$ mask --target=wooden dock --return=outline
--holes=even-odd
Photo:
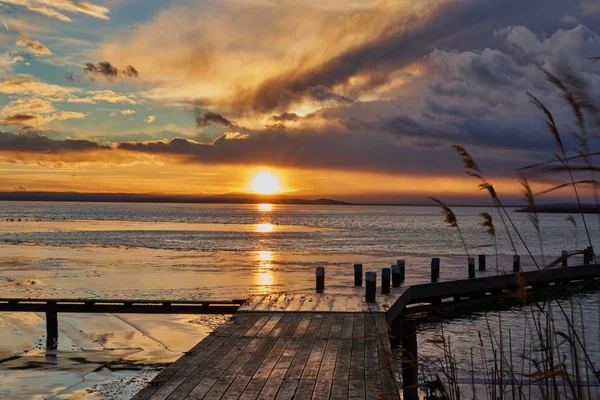
[[[402,389],[405,398],[416,398],[416,333],[413,322],[409,341],[403,346],[414,349],[415,360],[410,371],[403,366],[413,362],[410,355],[404,355],[402,371],[398,370],[398,362],[390,344],[389,325],[416,311],[439,309],[450,304],[458,304],[464,299],[509,296],[521,286],[527,290],[542,287],[549,289],[565,285],[600,284],[600,265],[583,265],[469,279],[432,283],[395,288],[392,294],[377,294],[376,301],[367,303],[364,295],[319,293],[279,293],[253,296],[244,303],[231,318],[178,360],[156,376],[150,384],[135,395],[134,399],[342,399],[399,399]],[[403,378],[406,386],[402,388]]]

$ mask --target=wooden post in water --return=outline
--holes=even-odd
[[[366,272],[365,277],[365,283],[366,287],[365,292],[365,298],[366,302],[375,302],[376,294],[376,276],[377,276],[376,272]]]
[[[383,268],[382,271],[381,294],[386,294],[390,293],[390,281],[391,269],[389,268]]]
[[[564,250],[561,252],[561,256],[564,257],[561,263],[562,266],[568,266],[568,258],[566,256],[568,255],[568,251]]]
[[[354,265],[354,285],[357,286],[362,286],[362,282],[363,268],[362,264],[358,263]]]
[[[316,270],[316,291],[319,292],[323,292],[325,287],[325,271],[324,267],[317,267]]]
[[[401,321],[402,351],[402,366],[403,388],[403,396],[405,400],[418,400],[418,365],[417,340],[416,321],[412,319],[406,319]]]
[[[521,270],[520,260],[520,256],[518,255],[513,255],[513,272],[520,272]]]
[[[584,264],[587,265],[591,264],[591,263],[593,259],[593,248],[590,246],[588,246],[584,251]]]
[[[475,277],[475,259],[472,257],[468,257],[468,278],[470,279],[474,279]]]
[[[397,287],[401,285],[400,267],[401,266],[397,264],[393,264],[391,265],[392,285],[393,287]]]
[[[432,258],[431,265],[431,282],[437,282],[439,278],[440,272],[440,259],[438,258]]]
[[[478,257],[479,271],[485,271],[486,269],[486,255],[479,255]]]
[[[57,311],[46,311],[46,328],[47,332],[46,349],[56,349],[58,344],[58,326]]]
[[[397,264],[400,268],[400,281],[403,282],[405,281],[405,260],[397,260]]]

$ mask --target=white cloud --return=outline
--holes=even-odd
[[[125,109],[120,111],[121,115],[131,115],[136,113],[136,111],[134,110],[129,109]]]
[[[25,7],[31,11],[66,22],[72,22],[72,19],[68,16],[64,14],[65,12],[83,14],[94,17],[107,20],[110,18],[106,15],[111,11],[109,9],[89,2],[77,2],[69,0],[0,0],[0,3],[15,5]]]
[[[149,124],[155,121],[155,116],[151,115],[150,115],[145,119],[145,123],[146,122]]]

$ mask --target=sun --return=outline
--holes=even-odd
[[[250,188],[254,193],[261,194],[276,194],[282,190],[279,180],[276,175],[272,173],[267,171],[263,171],[255,175],[252,179],[250,184]]]

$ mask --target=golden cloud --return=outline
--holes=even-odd
[[[49,48],[44,45],[37,40],[17,40],[15,44],[21,47],[26,47],[33,53],[37,55],[53,55]]]
[[[83,14],[101,19],[107,20],[110,19],[107,15],[110,11],[109,9],[92,3],[84,2],[77,2],[69,0],[0,0],[0,3],[15,5],[25,7],[31,11],[66,22],[72,22],[71,18],[64,14],[64,12]]]

